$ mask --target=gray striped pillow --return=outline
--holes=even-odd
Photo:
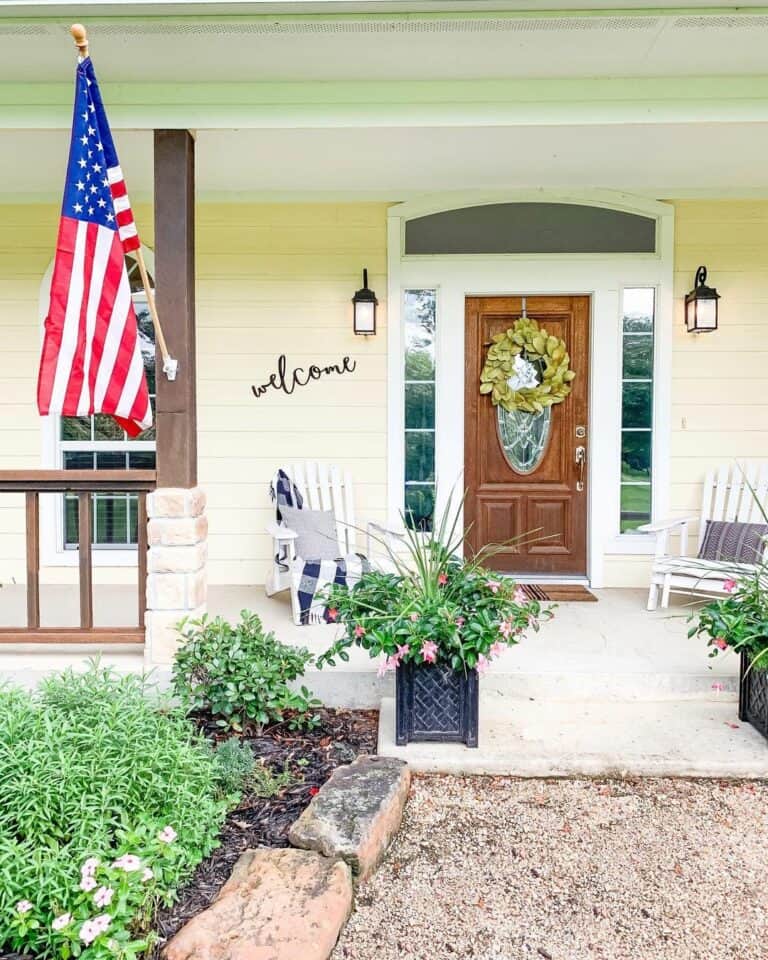
[[[708,520],[698,558],[708,560],[747,563],[756,563],[760,561],[766,548],[763,539],[768,533],[768,525],[764,524]]]

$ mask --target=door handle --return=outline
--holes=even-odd
[[[586,446],[580,445],[575,448],[575,462],[578,469],[578,477],[576,485],[577,492],[583,492],[584,488],[584,473],[586,461]]]

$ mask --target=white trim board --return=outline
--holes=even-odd
[[[472,192],[428,197],[394,206],[388,212],[388,387],[388,508],[390,524],[396,522],[402,506],[404,466],[402,294],[406,288],[437,288],[436,381],[436,470],[438,511],[445,508],[451,489],[463,487],[464,437],[464,321],[466,296],[579,294],[591,297],[590,424],[588,504],[588,579],[592,587],[602,587],[605,555],[652,552],[653,544],[638,535],[619,535],[621,378],[621,290],[629,286],[652,286],[656,288],[653,449],[653,519],[666,515],[669,499],[671,356],[672,337],[674,208],[668,204],[601,190],[577,195],[540,190],[498,193]],[[402,253],[405,220],[431,212],[485,203],[523,201],[586,203],[651,216],[657,220],[657,251],[649,255],[586,255],[406,256]]]

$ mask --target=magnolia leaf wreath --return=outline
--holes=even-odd
[[[541,413],[545,408],[562,402],[571,391],[571,383],[577,374],[569,368],[570,358],[563,340],[551,335],[534,320],[521,316],[507,332],[494,335],[481,375],[480,394],[490,394],[493,403],[509,411],[519,410],[531,413]]]

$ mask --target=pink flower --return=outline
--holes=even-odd
[[[327,613],[328,620],[332,622],[336,621],[338,617],[338,608],[328,608]]]
[[[88,875],[83,875],[81,881],[80,885],[80,889],[85,892],[89,892],[95,889],[97,885],[96,880],[92,876]]]
[[[503,621],[499,626],[499,631],[506,640],[511,634],[513,629],[512,624],[508,621]]]
[[[711,684],[711,689],[717,693],[722,692],[724,688],[723,684],[719,682],[715,682]]]
[[[16,912],[21,915],[23,915],[29,912],[33,909],[33,904],[29,900],[23,899],[18,901],[16,905]]]
[[[728,644],[725,638],[721,636],[713,638],[712,644],[722,651],[728,649]]]
[[[93,875],[100,862],[97,857],[89,857],[84,863],[81,869],[81,874],[84,876],[89,875]]]
[[[506,650],[506,644],[500,641],[496,641],[490,648],[489,653],[489,657],[494,658],[498,657]]]
[[[142,875],[142,882],[147,882],[155,878],[151,868],[145,868]]]
[[[115,891],[112,888],[101,886],[94,895],[94,904],[100,908],[107,907],[111,902]]]
[[[527,602],[527,597],[525,592],[521,586],[517,586],[514,592],[512,599],[514,603],[518,606],[524,606]]]
[[[393,656],[395,656],[398,662],[406,655],[410,652],[410,647],[408,643],[403,645],[397,645],[397,653]]]
[[[436,643],[432,641],[425,641],[422,645],[421,651],[423,662],[435,663],[436,659],[436,655],[438,650],[438,647]]]
[[[98,932],[104,932],[110,925],[112,921],[112,917],[108,914],[101,914],[92,919],[93,925],[97,928]]]
[[[412,612],[409,616],[410,621],[413,622],[417,622],[420,618],[420,614],[417,612]]]
[[[84,921],[80,929],[79,937],[86,945],[90,945],[97,937],[100,931],[94,924],[92,920],[89,919]]]
[[[157,837],[159,841],[168,844],[173,843],[177,838],[177,833],[170,825],[165,827],[158,833]]]
[[[490,589],[492,593],[496,594],[501,586],[501,582],[494,580],[486,580],[486,586]]]
[[[445,572],[441,572],[438,576],[438,585],[443,586],[448,583],[448,577]]]
[[[464,617],[460,616],[456,618],[455,623],[457,627],[461,628],[465,625],[466,621]]]
[[[737,586],[737,582],[732,579],[726,579],[723,584],[723,588],[724,592],[729,593],[733,592]]]
[[[385,656],[383,660],[380,662],[377,673],[379,677],[384,676],[388,671],[396,669],[400,659],[395,655],[391,656]]]
[[[485,674],[487,670],[489,665],[489,660],[483,655],[481,654],[478,656],[478,660],[476,668],[478,674],[481,675]]]
[[[136,855],[126,854],[117,859],[112,863],[112,867],[116,869],[120,869],[127,873],[136,871],[142,868],[141,860]]]
[[[354,629],[354,636],[359,639],[366,635],[366,628],[360,625],[356,625]]]
[[[69,913],[65,913],[60,915],[53,920],[51,925],[53,930],[60,931],[69,925],[72,921],[72,915]]]

